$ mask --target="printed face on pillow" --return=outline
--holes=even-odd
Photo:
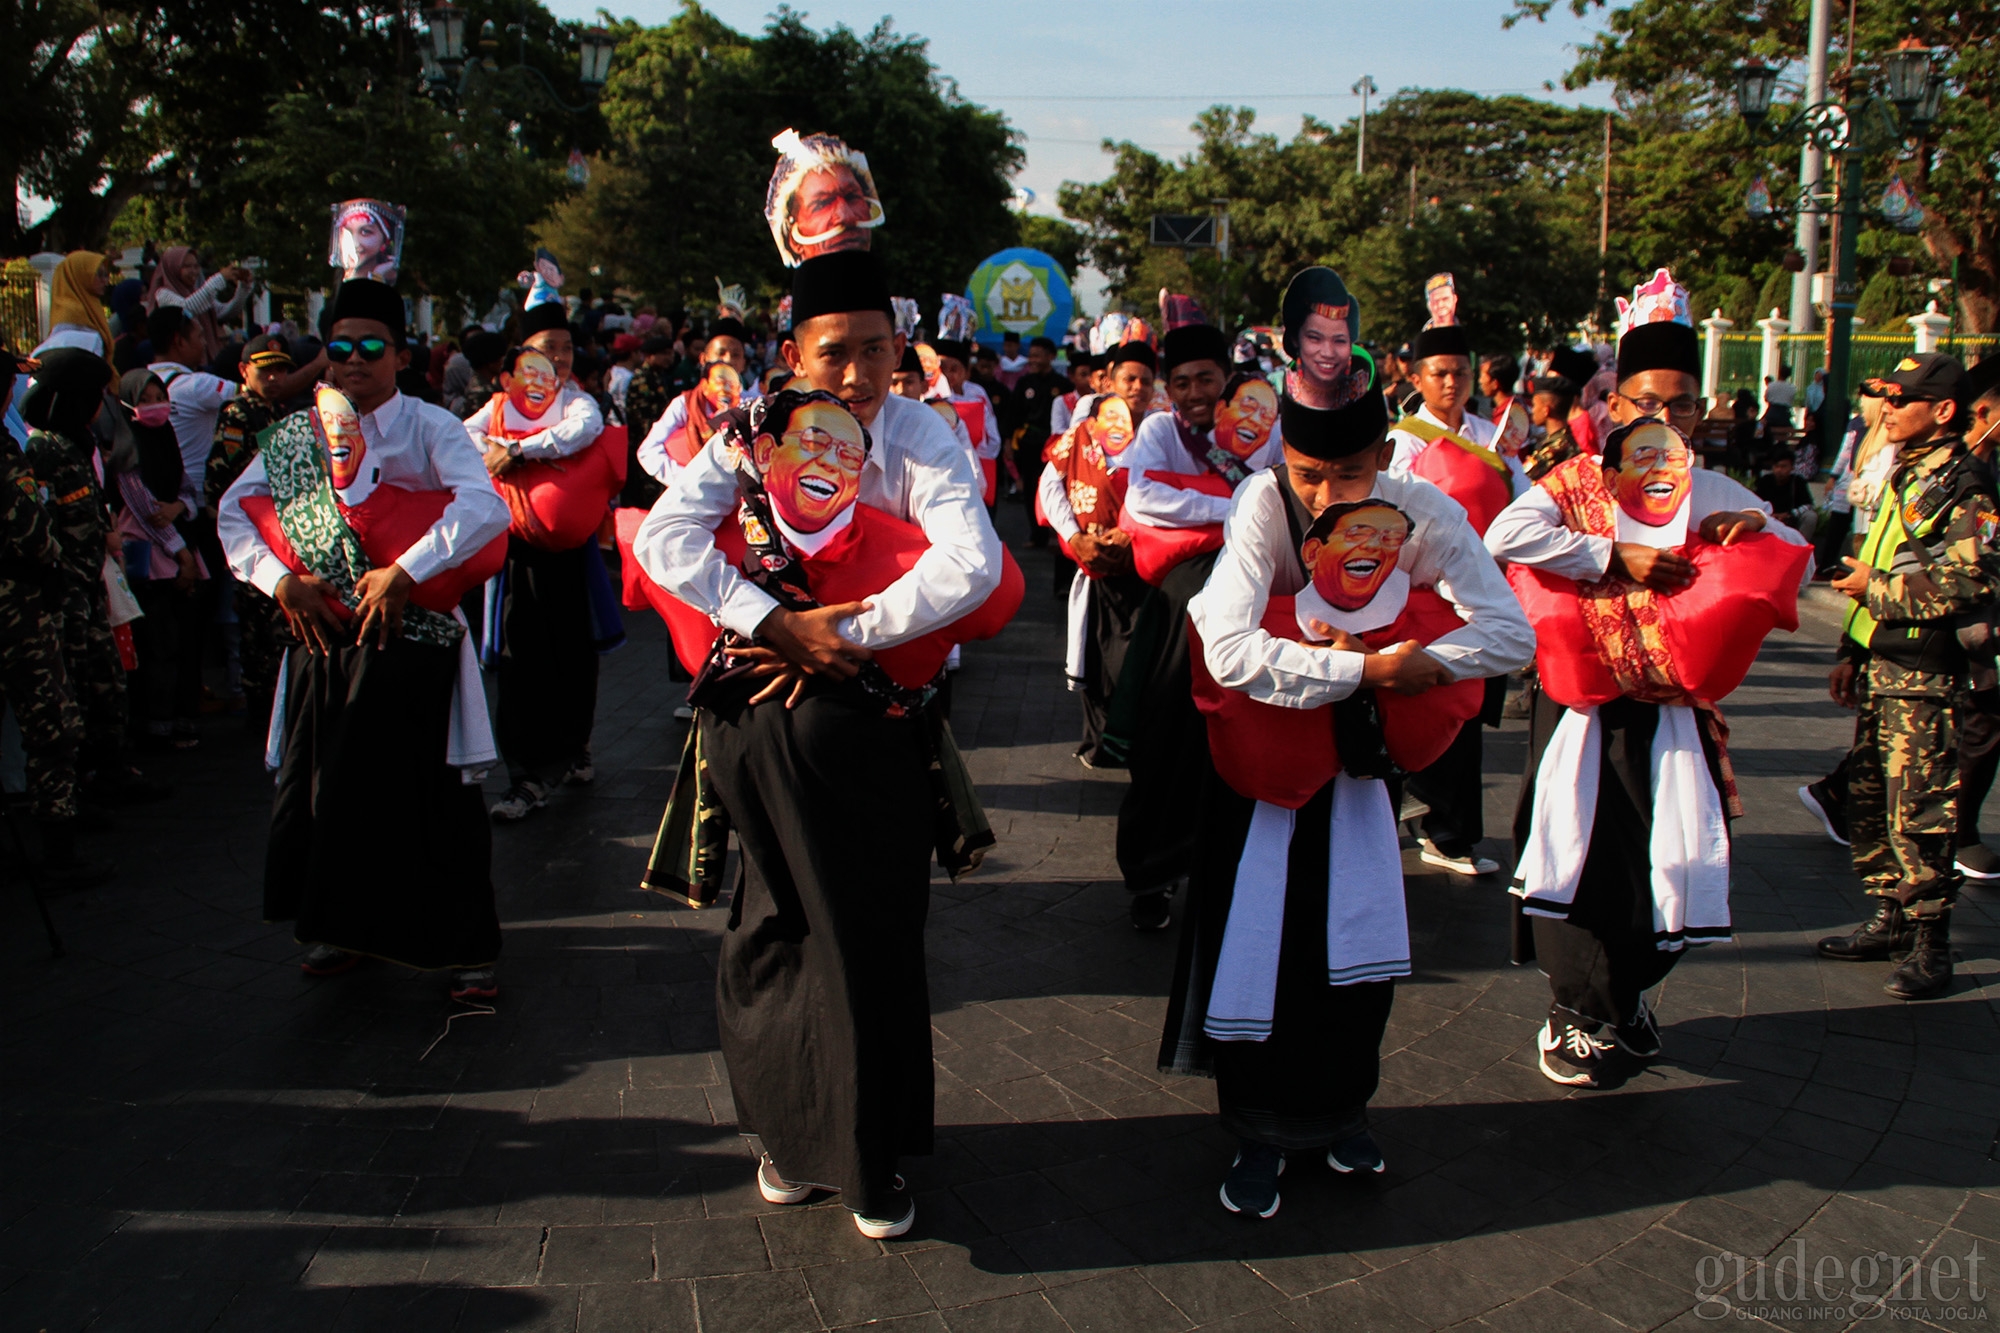
[[[1691,452],[1684,438],[1665,423],[1643,422],[1625,439],[1614,486],[1614,495],[1624,512],[1647,526],[1659,527],[1670,523],[1691,492]]]
[[[1121,397],[1107,396],[1098,400],[1091,422],[1092,434],[1105,455],[1112,458],[1119,456],[1132,441],[1135,431],[1130,407]]]
[[[1412,528],[1408,517],[1392,505],[1372,500],[1350,505],[1333,505],[1318,518],[1301,549],[1302,559],[1311,573],[1312,585],[1331,606],[1344,611],[1360,610],[1374,598],[1394,569]]]
[[[862,429],[851,413],[833,404],[815,401],[796,409],[781,436],[760,435],[755,443],[755,459],[776,515],[798,532],[809,534],[820,532],[856,501],[867,449]]]
[[[508,399],[517,411],[530,418],[540,418],[555,400],[560,389],[560,379],[553,363],[539,351],[529,349],[519,357],[513,371],[503,377]]]
[[[735,407],[742,397],[742,383],[736,369],[727,362],[715,362],[708,367],[703,377],[703,395],[715,410],[727,410]]]
[[[315,408],[326,442],[331,483],[336,490],[348,490],[360,475],[366,453],[358,412],[346,396],[330,386],[320,386],[315,397]]]
[[[1267,442],[1278,415],[1278,391],[1267,381],[1251,377],[1240,383],[1232,394],[1225,397],[1216,407],[1214,435],[1217,444],[1240,459],[1247,459]]]

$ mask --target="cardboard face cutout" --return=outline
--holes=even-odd
[[[1310,574],[1312,587],[1328,605],[1338,611],[1358,612],[1372,603],[1388,584],[1413,527],[1407,515],[1384,500],[1371,500],[1331,506],[1315,521],[1301,547],[1301,559]]]
[[[331,483],[336,492],[349,493],[361,477],[367,450],[357,410],[345,395],[331,386],[321,385],[315,395],[315,415],[326,450]]]
[[[767,190],[766,215],[784,263],[791,268],[809,258],[839,251],[870,248],[872,229],[881,225],[885,215],[865,155],[848,147],[841,139],[826,135],[801,136],[788,128],[771,141],[781,154]]]
[[[1107,458],[1116,458],[1128,447],[1136,433],[1129,405],[1120,397],[1110,395],[1099,399],[1093,410],[1090,422],[1091,435]]]
[[[1252,377],[1239,380],[1217,406],[1215,413],[1214,438],[1218,445],[1239,459],[1248,459],[1268,442],[1279,413],[1278,391],[1265,379]]]
[[[935,382],[941,370],[941,360],[934,347],[927,343],[918,343],[915,348],[919,362],[927,382]]]
[[[742,382],[734,367],[725,362],[715,362],[706,367],[701,385],[702,395],[714,411],[726,411],[736,406],[742,398]]]
[[[1455,326],[1458,301],[1453,275],[1448,272],[1433,274],[1425,283],[1425,297],[1429,318],[1428,327]]]
[[[1322,385],[1331,385],[1345,373],[1351,361],[1353,342],[1348,323],[1344,317],[1334,318],[1314,311],[1307,314],[1299,334],[1299,368],[1311,379]]]
[[[867,448],[864,432],[851,413],[832,403],[808,402],[794,411],[781,436],[761,435],[756,440],[756,461],[775,515],[798,533],[813,535],[828,527],[856,502]]]
[[[552,362],[539,351],[528,349],[520,355],[512,372],[503,376],[503,384],[509,403],[518,413],[531,419],[539,419],[555,401],[560,391],[560,380]]]
[[[405,209],[377,199],[356,199],[333,204],[328,256],[329,265],[342,271],[343,279],[373,279],[392,286],[396,283],[404,234]]]
[[[1644,420],[1623,428],[1611,438],[1620,441],[1620,461],[1610,487],[1618,504],[1617,539],[1661,547],[1679,546],[1685,539],[1692,472],[1692,452],[1685,437],[1671,426],[1655,420]]]

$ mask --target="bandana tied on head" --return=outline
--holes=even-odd
[[[1689,291],[1675,281],[1667,268],[1659,268],[1650,280],[1634,288],[1632,299],[1617,298],[1618,321],[1617,378],[1619,382],[1649,370],[1679,371],[1700,379],[1700,353],[1689,307]]]
[[[522,336],[526,338],[540,332],[568,328],[568,317],[566,305],[560,293],[564,280],[564,274],[555,256],[545,248],[537,248],[533,269],[522,271],[517,277],[518,284],[529,291],[523,305]]]
[[[803,136],[787,128],[770,141],[781,154],[766,191],[765,214],[783,263],[794,268],[807,259],[833,252],[869,249],[872,229],[884,222],[883,207],[865,155],[835,136],[819,134]],[[811,177],[823,177],[805,202],[814,210],[810,217],[800,217],[801,198]]]
[[[68,324],[91,330],[99,334],[105,354],[109,353],[114,342],[103,302],[91,291],[90,283],[106,263],[105,256],[97,252],[77,251],[66,255],[53,274],[50,314],[51,324]]]
[[[397,281],[407,211],[400,206],[380,200],[365,198],[339,202],[330,206],[331,220],[328,248],[328,265],[341,271],[344,279],[370,278],[394,287]]]

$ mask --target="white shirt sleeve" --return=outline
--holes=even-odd
[[[519,440],[519,454],[524,457],[546,460],[574,455],[590,445],[605,428],[602,414],[593,395],[571,386],[569,400],[556,424]]]
[[[1159,528],[1187,528],[1223,522],[1230,514],[1232,500],[1189,489],[1180,489],[1148,478],[1148,471],[1183,472],[1182,468],[1172,466],[1168,449],[1184,454],[1171,413],[1160,412],[1146,418],[1121,462],[1131,477],[1124,508],[1138,521]]]
[[[995,409],[991,399],[982,388],[980,394],[983,400],[984,422],[984,439],[978,450],[980,458],[994,459],[999,457],[1003,443]]]
[[[492,399],[464,419],[463,425],[469,440],[482,457],[487,446],[487,434],[492,424]]]
[[[663,485],[672,485],[681,468],[666,451],[666,442],[687,421],[687,410],[684,396],[676,395],[649,430],[638,448],[636,455],[639,466]]]
[[[1064,480],[1055,463],[1046,462],[1038,480],[1038,498],[1044,515],[1049,525],[1067,542],[1081,531],[1068,496]]]
[[[435,524],[394,561],[414,580],[421,583],[446,569],[460,565],[510,528],[511,516],[507,504],[496,491],[479,452],[460,447],[460,424],[445,410],[410,401],[403,404],[403,412],[423,413],[413,427],[418,441],[427,450],[431,468],[453,497]]]
[[[1492,557],[1504,563],[1520,563],[1584,583],[1601,579],[1608,569],[1614,543],[1612,538],[1575,532],[1565,525],[1555,500],[1541,486],[1532,486],[1497,515],[1485,535],[1485,547]]]
[[[1311,708],[1347,698],[1362,683],[1363,654],[1310,646],[1271,634],[1260,626],[1281,561],[1291,537],[1275,482],[1259,477],[1244,485],[1241,501],[1227,519],[1224,544],[1205,587],[1188,603],[1189,618],[1202,642],[1204,663],[1218,684],[1264,702],[1286,707]]]
[[[1403,431],[1391,431],[1388,438],[1394,442],[1395,449],[1386,471],[1393,477],[1407,477],[1412,475],[1412,469],[1426,447],[1426,443],[1415,436]]]
[[[274,597],[277,585],[290,571],[267,546],[241,507],[246,496],[269,496],[271,492],[262,457],[253,457],[219,501],[217,516],[218,537],[230,569],[237,578],[251,584],[267,595]]]
[[[722,437],[718,434],[680,471],[673,484],[653,505],[634,538],[634,552],[647,574],[667,592],[741,636],[750,637],[778,602],[742,576],[716,549],[713,532],[738,508],[737,482],[722,461]]]
[[[1051,407],[1050,424],[1050,437],[1059,436],[1067,430],[1072,420],[1072,407],[1065,401],[1067,394],[1058,397]]]

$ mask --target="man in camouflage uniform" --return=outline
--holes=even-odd
[[[38,486],[25,458],[10,439],[0,435],[0,694],[17,719],[25,752],[27,793],[32,813],[40,827],[51,887],[79,888],[102,882],[111,873],[108,865],[80,860],[75,853],[77,756],[82,734],[81,718],[69,688],[57,625],[45,608],[46,587],[57,578],[60,553]],[[0,401],[5,399],[15,378],[16,362],[11,353],[0,352]]]
[[[245,343],[241,364],[243,390],[222,405],[204,479],[205,504],[211,512],[258,451],[258,435],[284,414],[269,392],[275,379],[293,369],[293,361],[283,339],[262,333]],[[262,731],[268,719],[286,635],[285,618],[275,602],[248,582],[234,581],[233,589],[238,628],[242,687],[248,703],[246,718],[251,728]]]
[[[111,369],[102,359],[80,349],[64,348],[46,354],[22,408],[32,430],[26,450],[28,464],[41,488],[60,552],[59,571],[48,583],[45,605],[60,632],[64,664],[83,722],[81,766],[86,792],[122,800],[136,775],[122,759],[126,723],[125,674],[111,630],[102,569],[113,538],[112,516],[90,461],[94,445],[88,428],[102,407]]]
[[[1943,994],[1952,979],[1948,921],[1963,878],[1954,863],[1959,781],[1955,709],[1964,702],[1968,665],[1956,628],[1966,614],[1990,606],[2000,589],[2000,515],[1990,481],[1972,466],[1961,433],[1967,405],[1966,373],[1954,357],[1931,353],[1903,359],[1894,373],[1862,389],[1884,400],[1886,433],[1897,449],[1896,466],[1858,558],[1845,558],[1850,571],[1831,586],[1853,598],[1829,690],[1838,703],[1859,709],[1849,777],[1848,816],[1854,866],[1877,904],[1874,916],[1849,935],[1825,938],[1816,946],[1821,956],[1844,961],[1882,960],[1908,949],[1885,990],[1906,1001]]]

